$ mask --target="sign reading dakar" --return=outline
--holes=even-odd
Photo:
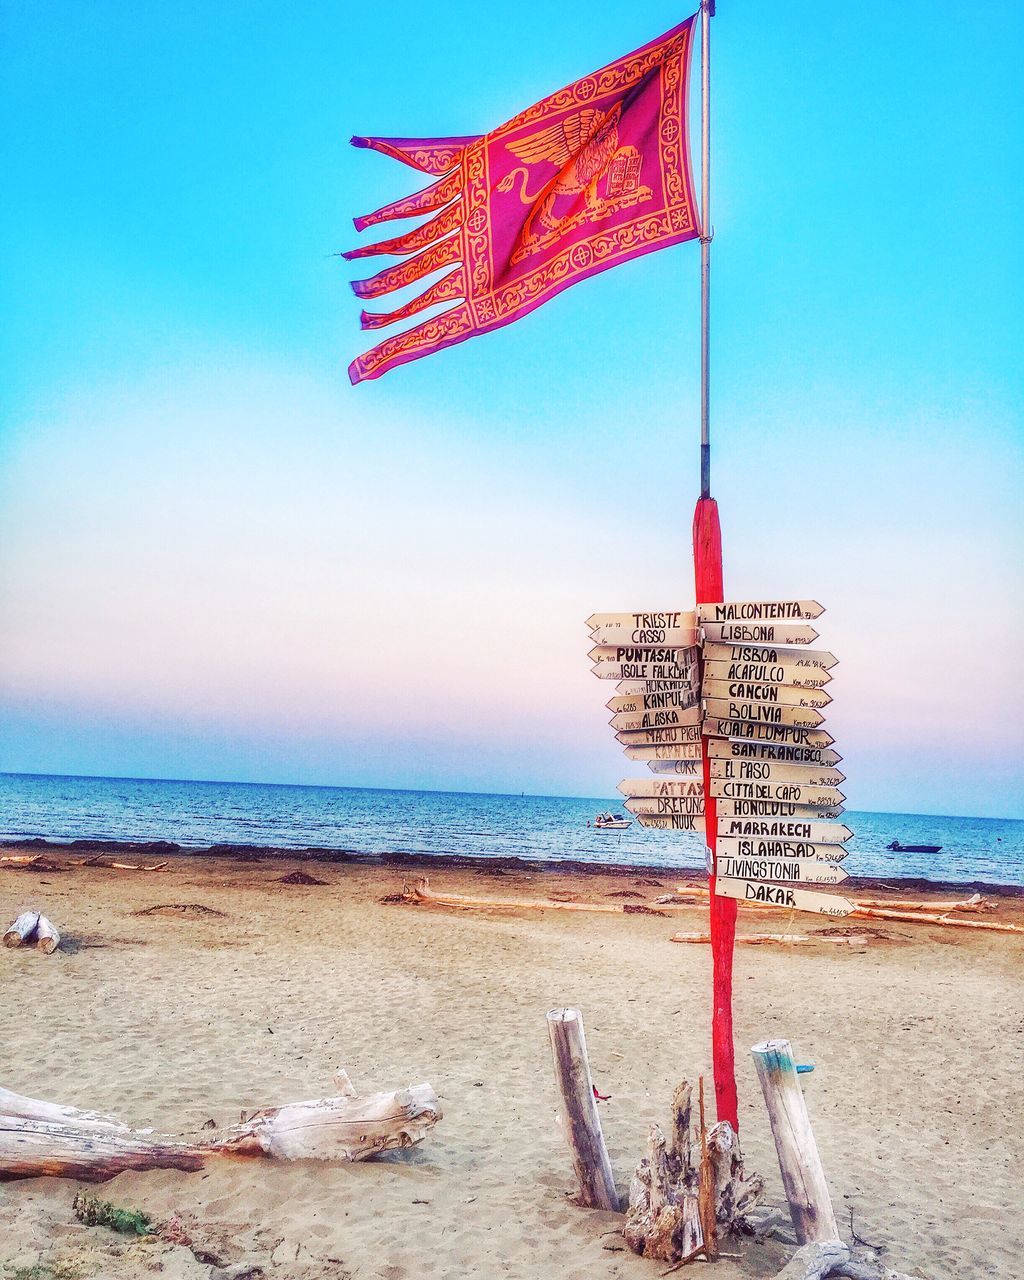
[[[598,645],[661,646],[693,645],[697,639],[695,612],[654,612],[592,614],[586,624],[591,630],[591,639]]]
[[[737,760],[741,759],[762,760],[796,763],[832,765],[840,763],[842,759],[838,752],[827,748],[820,748],[784,743],[767,743],[752,741],[725,740],[710,737],[707,742],[707,753],[710,758]]]
[[[720,841],[716,862],[716,875],[743,880],[778,882],[787,884],[798,883],[836,884],[848,878],[847,873],[834,863],[799,857],[776,859],[760,857],[734,856],[723,852]]]
[[[706,643],[703,647],[703,657],[707,663],[748,663],[778,665],[789,665],[797,669],[812,669],[829,670],[837,664],[838,660],[831,652],[805,648],[789,649],[772,646],[762,646],[743,644]]]
[[[818,602],[802,600],[785,600],[781,601],[746,601],[698,604],[696,613],[699,623],[711,623],[745,621],[779,621],[817,618],[825,610]]]
[[[702,695],[707,698],[728,699],[740,699],[765,703],[820,708],[832,703],[831,695],[817,687],[803,688],[779,683],[733,680],[709,679],[706,674],[701,687]]]
[[[744,880],[721,877],[716,880],[716,893],[722,896],[748,902],[760,903],[830,916],[845,916],[854,910],[854,904],[840,896],[786,886],[758,883]]]
[[[826,718],[815,708],[778,704],[770,704],[753,701],[728,698],[704,697],[703,704],[707,717],[713,719],[744,721],[755,724],[780,725],[791,727],[811,728],[821,724]]]
[[[806,784],[835,786],[845,781],[846,775],[839,770],[828,766],[793,764],[759,760],[730,760],[710,759],[710,776],[714,778],[734,778],[739,780],[800,782]]]

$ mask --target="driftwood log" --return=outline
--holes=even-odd
[[[582,1014],[578,1008],[557,1008],[546,1014],[556,1082],[559,1089],[561,1120],[577,1180],[579,1202],[586,1207],[618,1211],[620,1204],[603,1135],[587,1053]]]
[[[20,914],[9,927],[2,937],[5,947],[11,948],[20,946],[33,939],[37,929],[40,917],[38,912],[28,911]]]
[[[210,1156],[234,1156],[351,1161],[362,1160],[388,1150],[417,1144],[443,1115],[432,1086],[426,1083],[360,1097],[351,1094],[289,1104],[252,1113],[240,1124],[196,1143],[155,1134],[150,1130],[134,1130],[112,1117],[33,1099],[0,1088],[0,1181],[49,1175],[102,1182],[128,1169],[174,1168],[189,1171],[202,1168]]]
[[[623,1237],[632,1251],[643,1256],[676,1263],[696,1257],[705,1250],[705,1234],[701,1221],[701,1148],[695,1150],[692,1135],[692,1091],[688,1083],[682,1082],[673,1095],[668,1138],[657,1124],[651,1127],[647,1155],[640,1161],[633,1176]],[[706,1133],[705,1196],[713,1189],[715,1229],[719,1237],[742,1228],[742,1219],[763,1195],[764,1185],[761,1177],[745,1174],[737,1135],[726,1120],[713,1125]]]
[[[51,954],[60,946],[61,936],[58,930],[47,917],[40,914],[36,930],[36,946],[46,954]]]
[[[759,945],[811,946],[819,943],[839,945],[860,946],[866,945],[876,940],[872,935],[864,934],[841,936],[822,934],[812,935],[790,934],[743,934],[737,933],[735,939],[736,944]],[[681,932],[671,936],[670,941],[680,943],[709,944],[711,939],[710,933],[692,932]]]

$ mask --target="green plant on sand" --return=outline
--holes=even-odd
[[[109,1202],[96,1199],[79,1193],[73,1203],[74,1215],[87,1226],[104,1226],[123,1234],[143,1236],[152,1234],[154,1229],[151,1219],[141,1211],[119,1207]]]

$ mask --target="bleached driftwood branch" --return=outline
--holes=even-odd
[[[9,927],[2,937],[5,947],[11,948],[21,946],[34,938],[40,918],[39,913],[34,911],[28,911],[20,914]]]
[[[28,1098],[0,1088],[0,1181],[48,1175],[102,1182],[127,1169],[174,1168],[191,1171],[202,1168],[210,1156],[262,1156],[281,1159],[362,1160],[389,1149],[404,1148],[419,1142],[443,1114],[433,1087],[425,1083],[398,1090],[360,1097],[349,1095],[289,1104],[258,1111],[239,1124],[201,1142],[191,1142],[131,1129],[115,1118]]]
[[[578,1008],[559,1008],[547,1012],[547,1023],[557,1086],[559,1091],[561,1119],[577,1180],[579,1201],[583,1206],[613,1211],[619,1211],[619,1199],[602,1130],[587,1053],[582,1014]]]

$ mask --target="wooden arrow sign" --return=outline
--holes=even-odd
[[[676,744],[689,744],[699,749],[701,741],[701,729],[699,724],[683,724],[679,725],[631,730],[619,730],[615,735],[617,740],[625,746],[661,745]]]
[[[691,674],[685,679],[648,678],[638,679],[622,679],[615,686],[617,693],[621,695],[648,695],[660,693],[675,693],[680,696],[692,696],[699,684],[695,663],[689,670]]]
[[[836,917],[850,914],[854,909],[854,904],[840,896],[785,886],[771,885],[743,880],[720,877],[716,879],[715,891],[719,895],[747,902],[757,902],[802,911]]]
[[[812,627],[805,624],[781,622],[754,623],[740,622],[708,622],[702,625],[704,641],[718,644],[735,644],[771,646],[780,645],[808,645],[818,638],[819,633]]]
[[[703,722],[702,729],[705,736],[736,738],[745,741],[755,741],[812,747],[828,747],[835,740],[826,730],[806,728],[788,725],[761,724],[748,721],[708,717]]]
[[[700,744],[682,742],[662,744],[643,743],[639,745],[624,745],[624,754],[628,759],[645,762],[649,765],[654,761],[684,761],[702,758]],[[615,735],[621,743],[627,738],[640,737],[644,735]]]
[[[668,777],[646,777],[637,779],[628,779],[617,784],[619,792],[628,797],[680,797],[684,798],[703,797],[703,781]]]
[[[735,699],[768,704],[818,708],[827,706],[832,700],[831,695],[819,688],[801,688],[783,684],[722,680],[705,677],[700,690],[704,698],[723,699]]]
[[[669,774],[702,776],[703,768],[703,763],[698,751],[697,757],[669,760],[655,759],[647,761],[647,766],[650,771],[656,774]]]
[[[786,884],[837,884],[848,878],[847,873],[835,863],[822,862],[815,859],[794,857],[777,859],[757,856],[735,856],[723,854],[720,842],[716,862],[716,872],[718,876],[745,880],[779,882]]]
[[[784,600],[780,601],[750,601],[707,603],[697,605],[696,612],[698,623],[750,622],[775,622],[817,618],[825,609],[817,601],[800,600]]]
[[[680,726],[693,727],[699,730],[700,712],[697,706],[686,709],[669,708],[664,710],[645,712],[621,712],[612,716],[609,721],[610,726],[617,731],[636,731]]]
[[[631,660],[616,661],[603,659],[595,663],[592,669],[595,675],[603,679],[639,681],[658,680],[668,680],[694,686],[697,680],[697,665],[692,662],[680,663],[673,660]],[[677,652],[683,653],[687,650],[648,650],[649,654]],[[602,652],[613,654],[622,650],[602,648]],[[620,693],[633,690],[623,690],[620,685]]]
[[[719,810],[717,829],[718,837],[758,837],[802,840],[832,847],[839,847],[854,834],[843,824],[807,819],[760,817],[737,817],[723,816]],[[823,855],[832,859],[839,855]]]
[[[838,752],[827,748],[817,748],[785,743],[766,743],[709,738],[707,742],[708,755],[712,758],[736,760],[743,759],[776,761],[793,763],[831,765],[838,764],[842,759]]]
[[[793,783],[758,783],[712,778],[710,784],[710,793],[713,797],[726,799],[777,800],[798,804],[818,806],[837,806],[843,803],[845,796],[834,787],[804,785]]]
[[[839,862],[848,855],[841,845],[827,844],[820,845],[815,842],[767,837],[720,837],[717,843],[717,852],[736,857],[745,856],[778,859],[794,858],[799,859],[823,859],[830,862]],[[760,879],[765,877],[753,875],[745,875],[738,878]]]
[[[689,666],[696,663],[700,651],[696,645],[647,647],[599,644],[594,646],[587,654],[596,665],[635,662],[655,662]]]
[[[642,712],[654,712],[667,709],[687,709],[696,705],[697,695],[693,690],[674,689],[669,691],[644,694],[632,694],[612,696],[605,705],[613,713]]]
[[[764,663],[711,661],[706,659],[703,673],[705,681],[711,679],[725,682],[734,681],[749,681],[812,689],[822,688],[832,680],[832,674],[820,667],[802,667],[789,663]]]
[[[705,644],[703,654],[705,662],[726,663],[750,663],[776,665],[780,664],[793,666],[801,670],[816,669],[826,671],[837,665],[838,659],[831,652],[806,648],[781,648],[777,646],[730,644],[709,642]]]
[[[810,805],[781,800],[718,799],[717,812],[720,818],[740,817],[745,818],[788,818],[796,820],[810,820],[839,818],[844,811],[843,805]]]
[[[591,629],[591,637],[597,644],[643,646],[692,645],[696,640],[696,620],[694,611],[661,611],[663,612],[609,613],[591,615],[586,624]]]
[[[716,778],[731,778],[750,781],[796,782],[808,785],[836,786],[845,781],[846,775],[836,768],[817,765],[799,765],[770,761],[748,760],[729,760],[711,759],[710,764],[710,776]]]
[[[624,807],[630,812],[637,815],[665,815],[680,814],[692,816],[703,816],[705,811],[703,797],[661,797],[643,796],[641,797],[631,797],[624,802]]]
[[[679,831],[704,832],[705,826],[705,821],[703,817],[689,814],[668,814],[650,815],[637,815],[637,820],[640,825],[647,828],[666,829]]]
[[[764,703],[755,701],[704,696],[702,702],[706,717],[712,719],[732,720],[757,724],[780,725],[792,727],[813,727],[822,724],[825,717],[818,710],[808,707]]]

